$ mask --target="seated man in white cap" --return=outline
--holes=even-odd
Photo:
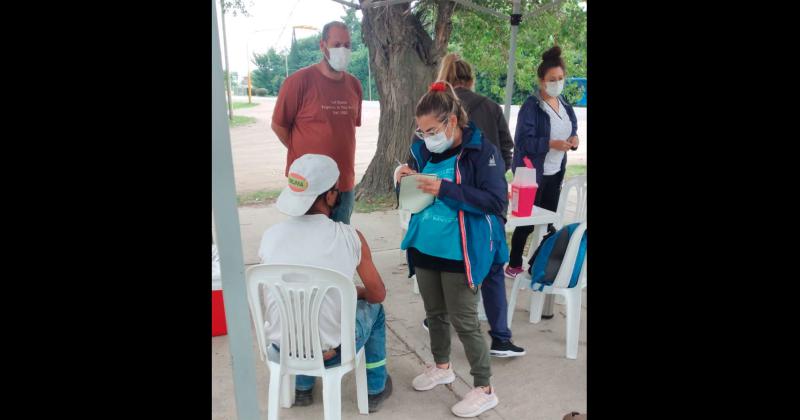
[[[356,349],[363,347],[365,352],[370,412],[375,412],[392,391],[392,383],[386,368],[385,327],[385,315],[381,304],[386,294],[385,286],[372,260],[370,249],[362,234],[353,227],[329,218],[339,202],[339,193],[336,188],[339,172],[336,162],[326,155],[305,154],[294,161],[288,172],[288,185],[277,199],[277,209],[293,217],[264,231],[259,252],[263,264],[294,264],[311,265],[335,270],[352,279],[357,271],[365,287],[357,286],[356,333]],[[326,366],[339,364],[340,332],[340,299],[337,291],[329,291],[323,299],[319,320],[320,336]],[[295,405],[303,406],[312,404],[312,391],[316,377],[297,375],[296,380]],[[265,332],[277,350],[280,340],[280,319],[277,304],[268,297],[267,306],[269,322]]]

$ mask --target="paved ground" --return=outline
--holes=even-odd
[[[260,104],[256,107],[235,110],[234,115],[251,116],[256,118],[256,122],[250,125],[232,128],[231,136],[237,192],[241,193],[267,189],[281,189],[285,184],[284,172],[285,166],[286,150],[269,127],[276,98],[253,97],[253,101]],[[362,108],[362,126],[356,131],[356,180],[360,181],[376,151],[378,136],[378,126],[380,113],[378,101],[364,101]],[[586,108],[575,108],[579,123],[578,135],[582,141],[577,151],[569,152],[569,163],[585,164],[587,146],[586,123]],[[510,131],[514,133],[519,106],[511,106]],[[234,102],[246,102],[248,97],[234,97]]]
[[[394,392],[381,411],[370,415],[374,419],[413,419],[418,420],[454,418],[449,409],[469,390],[472,383],[468,364],[457,336],[453,333],[452,361],[458,378],[452,387],[439,386],[428,392],[417,392],[411,388],[411,381],[423,368],[423,363],[432,361],[427,332],[420,327],[424,314],[421,298],[413,293],[402,251],[398,249],[401,237],[396,211],[352,215],[352,222],[365,236],[373,251],[374,259],[388,290],[384,304],[387,317],[387,331],[388,369],[394,380]],[[493,382],[501,404],[479,417],[485,419],[559,420],[570,410],[586,412],[586,291],[584,294],[578,360],[565,359],[565,311],[563,306],[555,305],[555,318],[536,324],[529,324],[527,308],[529,292],[522,291],[517,304],[512,328],[515,342],[527,350],[528,356],[512,359],[492,359]],[[236,419],[234,396],[227,336],[212,338],[212,419]],[[245,265],[257,263],[256,253],[262,232],[269,226],[285,218],[272,206],[239,208]],[[322,419],[321,386],[319,382],[315,390],[315,403],[311,406],[280,410],[283,419]],[[360,419],[356,409],[354,376],[348,374],[343,381],[342,419]],[[268,377],[265,365],[256,360],[262,418],[266,419]],[[511,281],[506,285],[510,295]],[[482,331],[488,328],[484,321]]]

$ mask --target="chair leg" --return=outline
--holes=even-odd
[[[290,404],[289,409],[293,404],[295,399],[296,383],[296,375],[290,375],[289,378],[289,391],[290,399],[289,397]]]
[[[268,395],[268,405],[267,409],[268,415],[268,420],[279,420],[279,402],[282,373],[280,367],[277,366],[270,369],[270,375]]]
[[[323,389],[324,420],[341,420],[341,376],[338,374],[330,374],[322,375]]]
[[[357,358],[358,362],[355,368],[356,384],[357,397],[358,409],[360,414],[369,414],[368,399],[368,390],[366,372],[366,363],[365,354],[362,347],[360,354]]]
[[[516,277],[512,288],[511,295],[507,304],[507,317],[508,327],[510,330],[512,323],[513,317],[518,296],[521,289],[528,288],[522,286],[524,282],[523,281],[523,277],[521,274]]]
[[[294,400],[294,394],[295,388],[294,375],[284,374],[281,380],[281,407],[286,408],[291,408],[293,404]]]
[[[545,297],[545,293],[537,291],[532,291],[530,299],[530,308],[529,323],[538,323],[541,321],[541,317],[544,304]]]
[[[581,288],[575,287],[568,290],[566,295],[567,309],[566,348],[566,357],[569,359],[577,359],[581,310]]]

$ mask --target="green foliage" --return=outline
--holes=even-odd
[[[586,14],[576,0],[566,0],[556,12],[548,11],[532,19],[523,19],[518,31],[516,56],[515,87],[512,102],[520,105],[538,84],[537,70],[543,52],[557,43],[562,49],[562,56],[565,62],[567,77],[586,77]],[[458,53],[466,60],[471,63],[476,74],[476,91],[500,103],[504,102],[510,35],[510,25],[496,17],[467,8],[458,8],[453,17],[453,30],[450,40],[449,51]],[[511,13],[511,2],[503,0],[477,0],[477,4],[506,13]],[[550,0],[525,2],[523,15],[537,9]],[[575,95],[575,88],[571,86],[568,95]]]
[[[576,83],[566,83],[562,94],[569,104],[574,105],[583,97],[584,91],[583,87]]]
[[[252,85],[253,89],[258,88],[262,88],[266,89],[268,95],[277,96],[279,90],[282,83],[285,78],[285,55],[276,53],[274,49],[270,49],[266,54],[253,54],[253,63],[258,67],[251,72],[252,76]]]
[[[317,34],[309,37],[297,39],[297,41],[292,45],[288,55],[288,65],[289,75],[301,69],[319,62],[322,58],[322,52],[319,47],[321,35]]]
[[[277,96],[281,85],[286,77],[287,64],[289,75],[302,68],[318,63],[322,60],[322,53],[319,47],[321,33],[309,37],[297,39],[288,52],[284,51],[278,53],[272,48],[265,54],[254,54],[252,63],[258,67],[252,73],[252,86],[267,89],[269,95]],[[348,71],[361,81],[364,99],[369,99],[368,72],[368,50],[363,42],[361,32],[361,24],[354,10],[348,8],[345,15],[340,18],[347,25],[350,31],[352,56]],[[379,98],[375,82],[373,77],[372,84],[372,100],[378,100]]]

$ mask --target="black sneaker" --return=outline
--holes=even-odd
[[[427,318],[425,318],[422,323],[423,327],[426,331],[429,331],[429,328]]]
[[[303,391],[299,390],[295,390],[295,397],[294,406],[310,406],[313,402],[313,396],[312,398],[313,389],[311,390],[307,390]]]
[[[492,343],[490,350],[490,355],[497,357],[513,357],[522,356],[526,354],[525,350],[515,345],[510,341],[500,341],[493,338]]]
[[[384,390],[380,393],[373,395],[368,395],[368,399],[369,413],[373,413],[378,411],[381,405],[392,393],[392,383],[391,376],[387,376]]]

